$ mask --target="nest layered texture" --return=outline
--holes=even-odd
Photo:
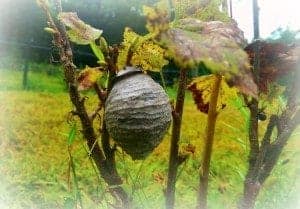
[[[168,97],[162,87],[151,79],[152,78],[144,74],[137,74],[123,78],[115,84],[108,97],[106,103],[106,107],[105,118],[108,131],[116,143],[128,154],[134,159],[143,159],[149,155],[160,143],[169,127],[171,122],[171,109]]]

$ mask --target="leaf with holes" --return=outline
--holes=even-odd
[[[161,47],[150,40],[150,35],[141,36],[137,34],[129,28],[125,28],[124,35],[123,33],[124,38],[121,49],[119,53],[117,65],[119,70],[123,69],[127,65],[131,65],[141,67],[145,71],[153,71],[158,72],[162,69],[164,65],[168,64],[168,61],[164,57],[165,50],[161,48]],[[130,61],[130,63],[127,62]]]
[[[211,73],[223,75],[229,84],[237,86],[241,92],[257,98],[257,87],[253,79],[247,54],[243,49],[245,42],[242,31],[237,26],[235,22],[224,23],[219,21],[204,22],[194,18],[185,18],[172,23],[172,27],[161,29],[157,34],[155,38],[158,43],[167,49],[168,55],[170,59],[174,59],[175,63],[182,68],[186,68],[193,69],[203,63],[210,69]],[[158,18],[153,14],[148,16],[148,23],[159,28],[157,25],[164,25],[165,23],[163,17],[159,18],[159,13],[157,13]],[[154,13],[155,9],[151,12]],[[155,22],[153,19],[155,16]]]
[[[137,43],[141,37],[137,34],[131,29],[127,27],[126,27],[123,34],[123,40],[122,45],[120,49],[117,62],[117,66],[119,70],[124,69],[122,68],[126,67],[128,58],[130,51],[131,50],[137,45]]]
[[[139,46],[133,54],[131,63],[135,66],[140,66],[143,70],[148,71],[160,72],[163,67],[164,66],[168,64],[168,62],[164,57],[164,50],[153,42],[151,41],[146,41]]]
[[[212,91],[212,90],[216,77],[215,75],[206,75],[208,76],[203,76],[195,78],[188,87],[188,89],[192,92],[193,98],[197,106],[198,110],[202,112],[207,114],[209,109],[210,96]],[[217,110],[219,111],[225,108],[229,102],[229,101],[233,100],[238,97],[237,90],[236,88],[230,88],[225,81],[223,76],[221,84],[220,94],[217,105]]]
[[[157,35],[161,33],[161,31],[166,31],[169,27],[169,20],[167,7],[165,4],[166,2],[161,1],[157,7],[153,8],[154,7],[144,6],[143,9],[143,13],[147,18],[147,22],[146,27],[148,31],[152,34],[153,34]]]

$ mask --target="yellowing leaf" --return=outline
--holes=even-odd
[[[132,65],[142,67],[143,70],[147,71],[151,71],[160,72],[163,67],[163,66],[168,64],[168,62],[164,57],[164,51],[162,48],[155,44],[151,41],[147,41],[140,45],[133,54],[132,61],[131,60]]]
[[[193,98],[197,106],[198,110],[204,113],[208,113],[211,93],[216,77],[215,75],[206,75],[208,76],[203,76],[195,78],[188,87],[188,89],[192,92],[193,96]],[[217,110],[220,111],[220,110],[225,108],[228,103],[232,100],[236,99],[238,97],[237,90],[236,88],[230,88],[225,81],[224,76],[222,79],[220,93],[217,105]]]
[[[123,69],[127,65],[127,61],[129,50],[133,50],[132,49],[140,37],[140,36],[130,29],[131,28],[126,27],[124,32],[123,34],[123,38],[122,47],[119,52],[117,63],[117,66],[119,70]]]
[[[247,54],[242,47],[244,43],[243,33],[234,22],[230,23],[224,23],[219,21],[203,22],[194,18],[187,18],[177,22],[174,26],[176,28],[171,28],[166,31],[162,31],[156,38],[160,45],[167,49],[168,55],[171,59],[174,59],[175,63],[182,68],[187,68],[192,69],[198,66],[199,64],[204,63],[211,73],[223,75],[228,83],[231,85],[237,86],[241,92],[257,98],[257,86],[254,82]]]
[[[183,67],[193,68],[202,62],[209,66],[212,73],[222,72],[222,74],[237,74],[239,68],[249,68],[248,57],[244,50],[238,45],[243,43],[240,36],[240,31],[233,25],[220,22],[212,22],[206,23],[192,18],[188,18],[179,21],[175,28],[171,28],[167,32],[162,34],[160,42],[169,49],[170,55],[175,58],[176,63]]]
[[[70,28],[67,32],[68,35],[71,41],[81,45],[87,45],[89,44],[101,36],[102,32],[102,30],[100,30],[96,29],[85,23],[80,19],[79,18],[76,13],[68,12],[61,12],[63,13],[59,13],[58,17],[60,21],[64,23],[68,28]]]
[[[176,20],[188,17],[192,17],[205,21],[210,21],[219,20],[225,22],[229,21],[230,19],[226,13],[221,11],[220,10],[219,5],[220,7],[220,0],[209,0],[211,1],[203,0],[173,0],[175,9],[175,14]]]
[[[144,14],[147,18],[147,22],[146,27],[149,32],[153,34],[158,34],[162,32],[162,31],[166,31],[169,27],[169,21],[168,12],[166,9],[157,7],[153,8],[153,7],[144,6],[143,8],[143,12]]]
[[[254,81],[247,55],[243,49],[245,42],[242,31],[239,29],[234,21],[225,22],[219,21],[214,21],[204,22],[196,18],[186,18],[178,20],[169,25],[167,14],[163,12],[158,8],[145,7],[144,12],[147,17],[147,29],[153,34],[153,39],[158,42],[158,44],[167,50],[167,54],[180,68],[193,69],[203,62],[212,74],[219,74],[225,77],[226,81],[232,86],[237,86],[241,92],[256,98],[258,97],[258,91],[256,83]],[[205,7],[210,5],[209,1],[202,5],[202,1],[199,5]],[[211,19],[223,19],[215,17]],[[210,11],[209,7],[207,11]],[[210,16],[208,19],[211,20]]]
[[[149,36],[141,36],[132,31],[130,28],[125,28],[124,35],[123,45],[119,53],[117,64],[119,70],[123,69],[127,64],[131,64],[131,65],[140,67],[146,71],[155,71],[159,72],[164,65],[168,64],[168,61],[164,57],[164,49],[157,45],[153,42],[149,40]],[[127,63],[128,59],[130,59],[130,63]]]
[[[98,69],[100,68],[93,68],[86,66],[84,70],[80,72],[80,73],[77,80],[79,84],[78,87],[78,89],[79,91],[83,90],[87,90],[91,88],[103,74],[103,72]]]
[[[284,98],[284,92],[286,91],[286,87],[284,86],[282,86],[276,83],[270,83],[267,88],[267,93],[261,92],[260,91],[259,100],[259,106],[264,109],[265,109],[265,113],[270,114],[268,115],[277,114],[281,114],[285,107],[286,103],[285,99]]]

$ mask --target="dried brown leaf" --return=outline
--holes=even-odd
[[[78,83],[79,83],[78,88],[79,91],[86,90],[87,90],[93,87],[93,86],[101,76],[103,73],[98,69],[100,68],[93,68],[86,66],[86,68],[82,71],[80,73],[77,79]]]
[[[296,69],[297,64],[299,61],[300,56],[299,49],[300,47],[292,46],[288,46],[284,44],[278,43],[256,42],[248,45],[245,50],[248,54],[251,66],[254,62],[255,51],[255,47],[259,47],[259,61],[260,65],[259,70],[259,81],[258,86],[260,91],[264,93],[268,93],[268,86],[272,83],[277,81],[282,76],[287,74]]]
[[[193,68],[202,63],[203,63],[210,69],[211,73],[223,75],[229,84],[236,86],[240,89],[241,92],[254,97],[257,97],[257,87],[253,79],[247,54],[242,47],[245,43],[243,36],[243,32],[238,28],[235,22],[229,23],[224,23],[217,21],[205,22],[192,18],[186,18],[175,23],[175,28],[171,28],[166,32],[161,33],[159,40],[168,50],[169,56],[175,60],[176,64],[184,68]]]

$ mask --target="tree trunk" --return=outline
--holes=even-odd
[[[259,11],[258,2],[257,0],[253,0],[253,18],[254,34],[254,39],[258,39],[260,37],[259,32],[260,34],[259,25]]]
[[[249,178],[245,180],[244,187],[244,194],[240,204],[239,209],[249,209],[254,208],[256,199],[258,195],[261,188],[261,184],[257,181],[254,180],[250,178]]]
[[[227,15],[228,13],[228,4],[227,0],[222,0],[222,11],[226,13]]]
[[[239,207],[241,209],[249,209],[254,207],[256,198],[260,190],[261,185],[258,181],[257,176],[258,175],[257,171],[258,165],[257,166],[259,151],[260,153],[258,134],[258,112],[259,114],[258,105],[258,100],[252,98],[252,100],[247,104],[250,111],[249,139],[250,148],[249,159],[248,158],[249,165],[248,169],[244,183],[244,193],[241,201]],[[259,39],[259,11],[258,4],[257,0],[253,0],[253,20],[254,36],[254,40]],[[259,82],[260,68],[259,51],[260,53],[259,44],[256,44],[255,51],[253,69],[255,80],[258,85]]]
[[[233,11],[232,0],[230,0],[229,3],[229,14],[232,19],[233,17]]]
[[[29,67],[28,61],[26,61],[23,67],[23,76],[22,85],[24,90],[27,90],[28,86],[28,72],[29,70],[28,65]]]

